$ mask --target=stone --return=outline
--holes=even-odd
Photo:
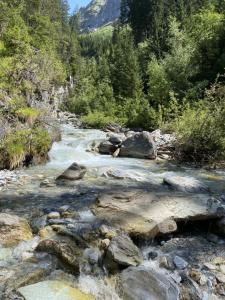
[[[91,265],[94,265],[99,263],[101,259],[101,252],[97,249],[92,248],[89,248],[85,249],[85,250],[83,254],[83,258],[87,260]]]
[[[225,275],[221,273],[216,273],[215,275],[218,281],[224,284],[225,284]]]
[[[121,277],[121,283],[123,291],[124,300],[141,300],[139,299],[148,300],[179,300],[179,289],[177,285],[169,275],[167,275],[156,268],[154,268],[145,265],[141,265],[137,267],[130,267],[122,272]]]
[[[157,156],[157,151],[156,146],[152,138],[150,133],[143,131],[145,132],[137,133],[135,134],[123,141],[121,145],[120,156],[126,157],[130,157],[146,159],[155,159]]]
[[[60,216],[59,212],[50,212],[48,215],[48,219],[59,219],[60,217]]]
[[[124,231],[133,237],[148,238],[153,238],[160,234],[165,234],[177,231],[177,226],[176,221],[200,220],[205,219],[209,219],[218,217],[217,211],[216,207],[208,207],[208,196],[204,194],[196,195],[191,194],[181,195],[160,194],[153,192],[149,192],[137,189],[128,189],[130,190],[115,191],[104,193],[98,197],[96,203],[92,208],[93,213],[100,219],[104,220],[109,224]]]
[[[150,260],[154,260],[158,257],[158,253],[154,251],[152,251],[148,253],[148,259]]]
[[[217,265],[221,265],[225,264],[225,258],[223,257],[215,257],[212,261],[213,264]]]
[[[40,252],[46,252],[49,254],[55,255],[59,260],[71,268],[72,268],[73,272],[78,273],[79,273],[79,258],[81,254],[75,242],[67,238],[63,238],[59,240],[49,239],[47,239],[40,242],[37,247],[36,250]]]
[[[56,181],[65,180],[73,181],[78,180],[83,178],[87,171],[86,167],[82,165],[78,165],[77,163],[73,163],[70,167],[59,176],[57,177]]]
[[[119,148],[111,155],[115,158],[118,157],[120,152],[120,148]]]
[[[213,271],[217,269],[217,267],[213,264],[209,263],[205,262],[207,263],[204,263],[204,267],[205,267],[209,270]]]
[[[68,205],[64,205],[62,206],[57,210],[62,213],[62,212],[66,212],[70,210],[70,206]]]
[[[225,273],[225,263],[224,265],[220,265],[220,270],[224,275]]]
[[[0,244],[7,247],[11,247],[17,245],[19,242],[28,240],[32,238],[32,234],[31,229],[26,219],[18,217],[18,216],[4,213],[0,213]]]
[[[187,268],[188,264],[184,259],[178,256],[175,256],[173,261],[175,266],[176,266],[177,269],[182,270],[186,268]]]
[[[106,253],[104,262],[106,266],[109,271],[113,272],[118,269],[119,269],[119,266],[125,267],[132,266],[136,266],[140,264],[142,260],[142,256],[139,250],[129,237],[124,235],[125,236],[117,236],[112,239],[110,243]]]
[[[31,227],[34,233],[36,234],[47,225],[47,217],[45,214],[44,216],[33,218],[31,222]]]
[[[26,300],[59,300],[94,300],[94,298],[81,292],[77,289],[71,287],[65,283],[64,282],[56,281],[44,281],[35,284],[26,286],[18,289],[18,290],[25,299]]]
[[[194,178],[189,177],[185,177],[174,175],[168,174],[170,175],[166,175],[163,180],[165,184],[166,184],[172,188],[172,189],[183,192],[194,193],[205,193],[210,191],[208,187],[205,184],[198,180]]]
[[[105,240],[101,240],[100,244],[100,248],[104,250],[105,250],[109,247],[110,243],[110,239],[103,239]]]
[[[208,280],[206,276],[199,271],[195,269],[192,269],[189,274],[192,279],[202,286],[206,285],[206,284]]]
[[[124,134],[110,134],[109,138],[109,142],[113,144],[113,145],[117,145],[122,143],[126,138]]]
[[[103,141],[105,142],[101,142],[99,146],[99,153],[102,154],[106,154],[110,155],[114,153],[117,149],[117,147],[110,142],[108,141]]]

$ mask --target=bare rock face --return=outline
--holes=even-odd
[[[87,171],[86,167],[81,165],[76,164],[78,163],[73,163],[67,170],[58,177],[57,177],[56,181],[66,180],[69,181],[73,181],[78,180],[83,178]]]
[[[112,272],[117,270],[121,265],[121,267],[136,266],[140,264],[142,260],[142,256],[139,250],[136,246],[128,236],[115,236],[111,241],[107,250],[105,260],[105,264],[108,269],[108,270],[113,271]]]
[[[141,265],[137,267],[130,267],[124,271],[123,271],[121,275],[123,292],[124,292],[124,300],[138,300],[142,299],[157,300],[179,300],[179,289],[170,276],[165,274],[154,268],[147,266]]]
[[[28,240],[32,238],[32,234],[31,229],[26,219],[21,218],[15,215],[12,215],[4,213],[0,213],[0,244],[4,246],[9,247],[17,245],[19,242]]]
[[[128,138],[124,141],[122,142],[121,149],[119,155],[120,156],[126,157],[130,157],[146,159],[155,159],[157,156],[157,150],[156,145],[150,133],[145,131],[143,132],[137,133]]]
[[[120,228],[131,236],[137,237],[150,238],[162,234],[173,232],[177,230],[177,221],[198,220],[214,218],[219,217],[218,206],[210,206],[208,200],[208,196],[203,194],[197,195],[190,194],[178,195],[173,195],[169,196],[165,194],[159,194],[135,189],[122,192],[115,192],[104,194],[98,198],[96,205],[93,207],[93,211],[98,218],[105,220],[115,227]]]
[[[177,190],[182,192],[197,193],[202,193],[209,192],[209,189],[205,184],[198,180],[194,178],[188,177],[179,176],[175,175],[168,175],[164,177],[164,183],[171,187],[172,189]]]

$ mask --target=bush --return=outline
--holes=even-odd
[[[101,129],[105,127],[107,124],[112,123],[121,123],[121,119],[115,118],[111,116],[107,116],[102,112],[94,111],[96,112],[91,112],[87,115],[82,117],[81,119],[83,123],[87,126],[91,128],[97,128]]]
[[[212,163],[218,161],[225,161],[225,128],[224,124],[225,116],[225,86],[215,84],[207,93],[205,99],[198,103],[197,107],[191,108],[192,107],[187,108],[181,117],[177,118],[173,125],[178,138],[176,150],[176,155],[178,159],[202,164],[207,163]]]
[[[30,126],[32,126],[36,120],[40,115],[40,111],[34,108],[26,107],[24,108],[23,108],[16,110],[15,114],[23,121],[27,122]]]

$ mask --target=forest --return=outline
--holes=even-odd
[[[44,109],[32,104],[32,99],[39,99],[39,95],[45,91],[50,91],[54,87],[66,85],[69,77],[73,78],[74,86],[70,89],[68,98],[61,108],[80,115],[82,120],[87,127],[102,128],[108,123],[116,123],[135,129],[139,128],[150,131],[159,128],[166,132],[175,132],[177,136],[175,159],[200,163],[223,161],[225,154],[225,94],[224,79],[225,57],[225,0],[219,0],[159,0],[123,0],[121,6],[121,18],[112,26],[104,27],[95,32],[79,33],[79,13],[70,14],[67,0],[0,0],[0,62],[1,138],[0,153],[4,166],[13,168],[23,160],[35,157],[43,160],[51,142],[51,137],[45,129],[43,122]]]

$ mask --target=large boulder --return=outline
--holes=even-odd
[[[123,299],[126,300],[179,300],[179,289],[170,276],[163,273],[155,268],[148,266],[141,265],[137,267],[130,267],[121,273],[121,277],[123,292]]]
[[[86,167],[82,165],[78,165],[77,163],[73,163],[70,167],[59,176],[57,177],[56,181],[66,180],[73,181],[78,180],[83,178],[87,171]]]
[[[52,299],[57,300],[95,300],[92,296],[84,294],[77,289],[70,286],[63,282],[59,281],[44,281],[35,284],[26,286],[21,288],[18,290],[21,295],[26,299],[24,300],[48,300]]]
[[[17,245],[19,242],[28,240],[32,238],[32,234],[31,229],[26,219],[18,217],[18,216],[4,213],[0,213],[0,244],[4,246],[9,247]]]
[[[194,193],[201,193],[210,192],[209,187],[200,181],[194,178],[190,177],[179,176],[171,174],[164,176],[164,183],[171,187],[172,189],[183,192]]]
[[[219,205],[210,205],[208,195],[203,194],[197,195],[190,194],[173,195],[172,193],[169,195],[162,193],[149,192],[137,189],[112,192],[108,192],[98,197],[96,205],[92,209],[94,213],[97,217],[106,221],[113,226],[121,229],[130,235],[134,237],[153,238],[158,235],[170,233],[177,230],[177,226],[176,222],[192,220],[196,220],[211,219],[216,217],[220,217]]]
[[[128,236],[122,235],[124,236],[117,236],[112,239],[107,250],[105,258],[105,264],[108,270],[113,272],[120,268],[121,267],[136,266],[140,264],[142,260],[142,256],[138,248],[137,247]]]
[[[122,142],[120,154],[118,155],[125,157],[130,157],[146,159],[155,159],[157,155],[157,151],[156,146],[150,133],[143,131],[145,132],[137,133],[135,134],[130,137],[129,137],[124,141]]]

